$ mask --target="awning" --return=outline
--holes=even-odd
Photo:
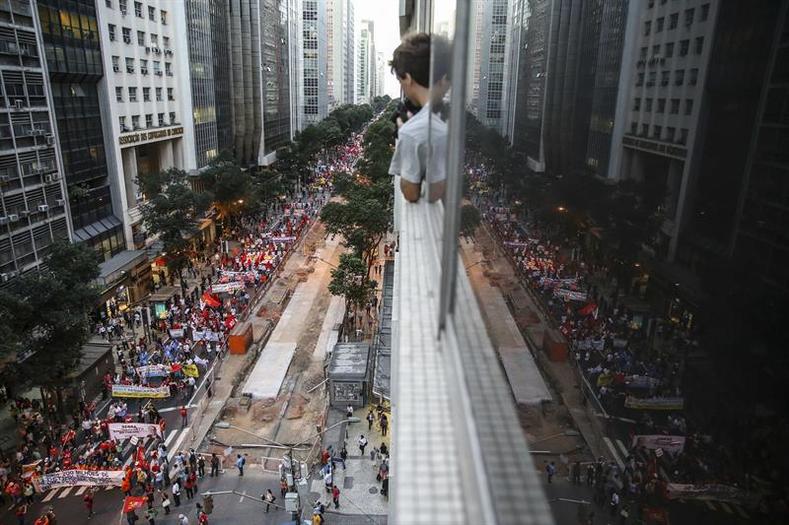
[[[122,226],[122,222],[116,217],[111,215],[111,216],[106,217],[99,220],[75,231],[75,236],[78,241],[87,241],[119,226]]]
[[[124,277],[126,273],[142,263],[147,262],[147,255],[145,251],[141,250],[126,250],[117,254],[107,261],[104,262],[99,265],[100,275],[96,280],[100,286],[106,288],[111,286]]]

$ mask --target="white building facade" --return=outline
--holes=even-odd
[[[107,117],[104,122],[109,170],[115,182],[113,190],[122,209],[117,214],[123,218],[125,234],[131,248],[145,248],[146,236],[142,227],[140,205],[146,198],[139,192],[136,180],[139,175],[174,168],[189,170],[196,168],[186,22],[184,3],[161,0],[105,0],[98,2],[98,18],[104,65],[106,73],[99,90],[103,112]]]

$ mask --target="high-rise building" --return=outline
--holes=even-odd
[[[39,0],[37,4],[42,36],[46,53],[49,82],[53,99],[60,148],[62,155],[75,241],[84,243],[94,248],[105,262],[126,249],[122,221],[114,215],[115,210],[120,211],[119,202],[114,206],[105,148],[98,90],[104,71],[102,63],[95,4],[93,0]]]
[[[174,167],[188,170],[196,168],[189,60],[185,6],[183,2],[109,0],[98,3],[98,33],[102,44],[105,74],[100,85],[105,141],[111,176],[115,178],[113,198],[119,203],[127,241],[138,250],[150,242],[142,226],[139,204],[147,198],[138,189],[136,180],[140,174],[159,171]]]
[[[294,134],[303,128],[302,111],[304,94],[302,89],[303,77],[302,66],[303,62],[302,9],[302,0],[287,0],[288,18],[288,40],[289,48],[288,55],[290,87],[290,101],[291,133]]]
[[[259,164],[268,164],[276,160],[276,150],[288,143],[292,137],[291,114],[290,66],[289,21],[290,12],[287,0],[261,0],[261,43],[260,41],[261,57],[260,69],[262,73],[263,125],[263,150],[260,155]]]
[[[367,20],[361,20],[358,47],[357,64],[358,62],[357,75],[357,92],[356,97],[357,103],[369,103],[371,99],[371,95],[375,80],[374,41],[374,22]]]
[[[328,99],[326,78],[327,66],[327,19],[326,0],[303,0],[302,11],[302,61],[301,65],[303,98],[301,111],[304,125],[308,125],[324,119],[328,114]]]
[[[53,95],[49,89],[44,61],[43,42],[39,37],[38,20],[31,1],[0,2],[0,50],[0,80],[2,84],[2,101],[0,131],[0,269],[1,285],[19,274],[39,267],[55,239],[69,239],[71,229],[62,162],[57,139],[58,135],[53,114]],[[90,62],[97,58],[92,52],[89,57]],[[80,90],[77,83],[72,89]],[[83,154],[90,155],[87,148]]]
[[[354,49],[355,29],[354,16],[354,0],[327,0],[327,92],[329,111],[341,105],[353,103],[355,91],[353,83],[354,77],[355,54]]]
[[[380,51],[376,51],[376,84],[374,92],[374,96],[383,96],[385,92],[385,80],[387,60],[384,53]]]
[[[528,26],[528,3],[524,0],[513,0],[510,4],[510,44],[508,48],[508,54],[505,61],[506,65],[505,69],[507,72],[504,83],[505,89],[502,100],[506,100],[506,104],[503,108],[500,132],[512,142],[515,134],[515,124],[517,112],[519,81],[526,79],[519,78],[521,57],[526,51],[526,42]]]

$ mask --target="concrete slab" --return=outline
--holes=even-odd
[[[276,398],[278,394],[296,349],[296,342],[281,343],[269,342],[264,349],[247,379],[241,394],[257,399]]]

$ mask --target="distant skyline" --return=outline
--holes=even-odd
[[[391,58],[394,50],[400,42],[398,11],[399,5],[398,0],[356,0],[355,8],[359,20],[372,20],[374,24],[375,47],[377,52],[383,52],[387,65],[385,69],[385,93],[392,97],[398,97],[400,93],[399,83],[390,72],[388,62]]]

